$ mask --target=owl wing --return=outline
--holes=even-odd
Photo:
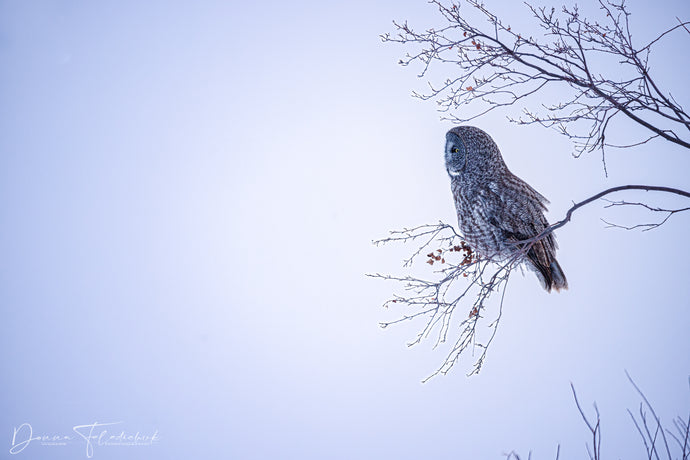
[[[511,180],[501,183],[491,182],[483,195],[482,200],[487,211],[488,222],[506,235],[507,239],[515,241],[525,240],[535,237],[547,227],[548,223],[544,215],[548,201],[541,195],[517,177],[513,176]]]
[[[488,223],[492,225],[505,243],[517,243],[537,236],[549,225],[544,215],[546,199],[528,185],[518,178],[514,176],[504,184],[491,183],[485,193],[484,199],[487,212]],[[555,257],[556,243],[552,233],[531,246],[526,255],[528,263],[537,273],[544,287],[549,290],[554,283]],[[516,244],[516,249],[520,248],[520,244]]]

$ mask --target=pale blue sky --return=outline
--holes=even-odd
[[[481,374],[467,379],[470,356],[451,375],[420,383],[446,356],[426,343],[409,350],[405,345],[422,325],[413,323],[381,331],[377,322],[397,316],[379,307],[397,287],[364,277],[367,272],[398,272],[411,247],[375,248],[369,243],[392,229],[442,220],[456,223],[442,156],[443,137],[450,124],[441,122],[433,104],[411,99],[410,91],[424,87],[413,69],[396,65],[405,49],[381,43],[377,35],[392,29],[393,18],[431,26],[439,22],[434,9],[423,1],[388,2],[165,2],[1,1],[0,6],[0,262],[1,347],[0,452],[7,458],[14,428],[28,422],[37,434],[73,435],[73,426],[117,421],[125,432],[159,433],[155,446],[95,446],[94,459],[234,458],[498,458],[512,450],[552,459],[560,442],[562,458],[584,458],[588,435],[573,403],[569,385],[572,380],[586,409],[596,400],[603,418],[602,450],[610,458],[639,458],[641,445],[625,409],[635,410],[639,401],[623,374],[627,368],[667,422],[690,409],[690,311],[686,238],[690,215],[676,215],[662,228],[644,234],[604,228],[600,217],[630,223],[647,216],[603,210],[599,202],[582,210],[558,233],[559,257],[571,287],[567,293],[544,293],[532,274],[511,278],[502,323]],[[550,220],[559,220],[568,206],[606,187],[627,183],[649,183],[690,189],[688,153],[661,143],[608,156],[609,178],[604,177],[598,155],[574,159],[567,140],[548,130],[509,125],[501,113],[477,121],[498,143],[510,168],[551,200]],[[642,40],[690,15],[687,2],[629,2],[634,29]],[[660,54],[653,70],[681,103],[690,106],[687,90],[687,36],[680,35]],[[46,447],[34,442],[13,458],[86,459],[83,441]],[[519,24],[529,22],[518,2],[486,2]]]

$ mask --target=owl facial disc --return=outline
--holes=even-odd
[[[448,132],[446,136],[445,157],[446,169],[450,177],[458,177],[465,167],[467,159],[466,156],[466,148],[461,138],[456,134],[452,132]]]

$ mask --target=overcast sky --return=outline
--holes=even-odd
[[[382,331],[377,324],[402,313],[380,305],[401,287],[364,276],[371,272],[405,273],[401,262],[415,249],[410,246],[374,248],[370,242],[391,230],[440,220],[456,224],[448,178],[443,165],[444,133],[453,125],[440,121],[433,103],[410,98],[411,90],[425,88],[416,68],[397,66],[406,49],[379,41],[395,19],[425,26],[439,25],[438,13],[423,0],[338,2],[0,1],[0,349],[0,452],[12,458],[86,459],[89,445],[77,434],[100,422],[92,434],[156,436],[153,445],[91,445],[94,459],[241,458],[500,458],[512,450],[541,459],[553,458],[559,443],[562,458],[584,458],[589,435],[572,400],[570,381],[590,415],[595,400],[602,417],[602,451],[607,458],[640,458],[643,446],[625,409],[636,411],[640,400],[623,373],[629,371],[666,423],[690,410],[690,292],[687,238],[690,214],[675,215],[662,228],[644,233],[605,228],[601,218],[625,224],[645,222],[658,217],[589,205],[558,233],[558,257],[571,285],[567,292],[546,294],[532,273],[515,274],[508,285],[502,321],[481,374],[467,378],[474,357],[467,355],[450,375],[420,383],[444,361],[445,349],[432,350],[432,342],[405,347],[424,324],[408,323]],[[688,153],[659,141],[632,151],[611,151],[605,178],[598,153],[575,159],[569,142],[551,130],[509,124],[502,112],[475,121],[496,140],[510,169],[551,200],[549,220],[559,220],[571,204],[614,184],[645,183],[690,189]],[[651,70],[687,109],[688,35],[679,34],[658,45]],[[690,14],[687,1],[628,2],[634,34],[643,43]],[[526,9],[517,2],[487,0],[488,7],[534,34]],[[16,453],[30,426],[34,436],[69,436],[64,445],[43,445],[36,439]],[[640,129],[623,125],[617,132],[636,140]],[[655,205],[680,206],[683,201],[654,196]],[[629,200],[648,199],[650,194],[628,194]],[[427,264],[412,273],[429,275]]]

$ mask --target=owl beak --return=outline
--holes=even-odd
[[[455,177],[459,176],[461,171],[456,171],[452,170],[449,168],[447,168],[447,172],[451,177]]]

